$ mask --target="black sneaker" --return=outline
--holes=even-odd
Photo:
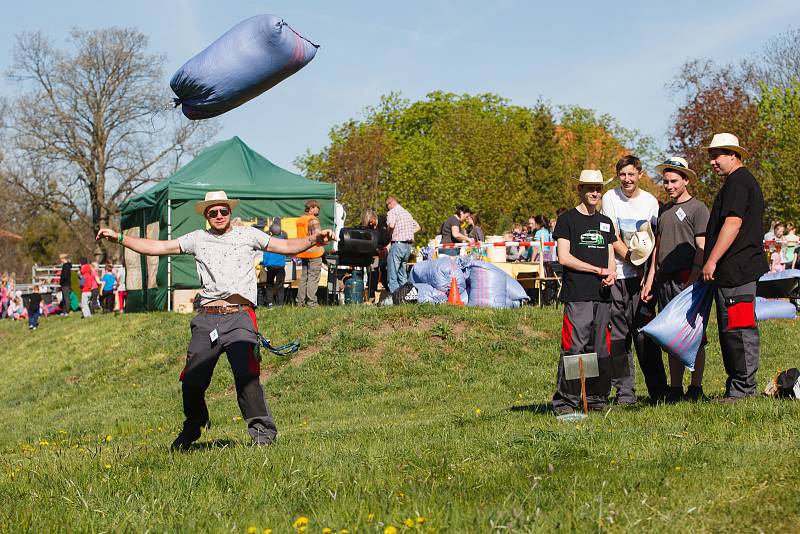
[[[684,399],[684,392],[682,386],[670,386],[668,390],[665,398],[665,402],[669,404],[674,404]]]
[[[178,435],[171,445],[171,450],[178,451],[187,451],[196,440],[200,438],[201,434],[200,428],[188,429],[184,428]]]
[[[687,390],[684,396],[685,399],[691,402],[706,401],[708,400],[703,391],[702,386],[692,386],[690,385]]]
[[[254,445],[269,445],[273,444],[277,436],[277,432],[273,429],[270,429],[261,423],[257,423],[249,428],[248,427],[248,432],[251,436]]]

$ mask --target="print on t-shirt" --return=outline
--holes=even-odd
[[[585,232],[580,236],[580,240],[579,244],[588,248],[597,248],[601,249],[606,248],[606,243],[604,238],[601,232],[597,230],[592,229]]]

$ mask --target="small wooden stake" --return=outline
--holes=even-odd
[[[588,404],[587,400],[584,370],[583,359],[579,358],[578,360],[580,373],[581,391],[583,402],[584,413],[588,416]]]

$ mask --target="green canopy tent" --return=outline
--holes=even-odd
[[[305,200],[316,199],[322,204],[319,217],[324,228],[333,228],[334,208],[336,192],[335,184],[313,181],[278,167],[249,147],[237,137],[210,146],[170,177],[144,192],[126,201],[121,207],[121,227],[124,234],[165,240],[174,239],[195,230],[205,228],[205,219],[194,211],[195,202],[204,198],[206,192],[224,190],[229,198],[241,199],[233,214],[246,222],[269,217],[297,217],[303,213]],[[200,287],[194,260],[189,256],[144,257],[125,248],[127,302],[125,311],[160,310],[172,310],[172,292],[176,289],[195,289]]]

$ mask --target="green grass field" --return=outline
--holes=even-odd
[[[262,365],[265,388],[279,428],[279,441],[271,447],[252,447],[239,414],[227,360],[220,361],[208,396],[213,426],[187,454],[167,450],[182,421],[178,376],[185,356],[190,317],[166,313],[44,319],[35,333],[21,323],[0,322],[0,452],[0,529],[16,532],[336,532],[340,533],[610,531],[776,532],[800,530],[800,402],[759,398],[730,405],[684,403],[596,413],[580,424],[558,423],[546,407],[553,392],[560,335],[560,310],[534,308],[500,311],[411,305],[399,307],[288,308],[259,312],[260,328],[276,343],[299,339],[305,347],[290,359],[266,358]],[[800,365],[796,345],[800,324],[788,321],[763,322],[760,386],[778,369]],[[722,395],[724,375],[712,323],[705,389],[710,396]]]

